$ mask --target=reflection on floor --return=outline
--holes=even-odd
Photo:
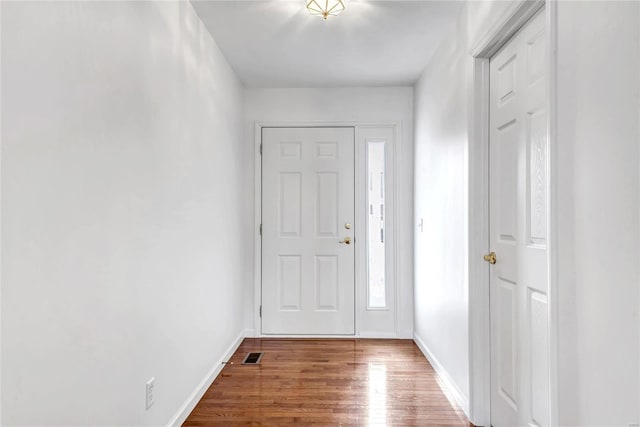
[[[413,342],[409,340],[309,339],[245,339],[230,361],[185,422],[185,426],[238,425],[284,425],[288,424],[363,425],[470,426],[461,409],[450,402],[443,392],[433,369]],[[253,351],[265,352],[259,365],[240,365],[246,354]]]

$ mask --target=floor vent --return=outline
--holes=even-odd
[[[243,364],[259,364],[260,361],[263,355],[263,352],[251,352],[247,354],[242,363]]]

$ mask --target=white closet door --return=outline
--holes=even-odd
[[[493,426],[549,425],[549,366],[547,240],[548,181],[547,158],[548,153],[546,97],[546,36],[544,14],[540,12],[490,60],[490,246],[498,260],[491,268],[490,288],[491,318],[491,418]]]

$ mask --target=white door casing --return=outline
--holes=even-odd
[[[354,230],[354,127],[338,128],[262,128],[262,334],[354,335],[355,331]],[[346,237],[352,238],[350,244],[343,243]]]
[[[398,299],[396,283],[396,247],[395,238],[396,234],[395,219],[395,150],[396,130],[395,126],[376,126],[360,126],[356,128],[356,188],[361,190],[356,192],[356,213],[359,226],[356,236],[360,245],[356,246],[357,326],[357,335],[365,337],[387,338],[399,336],[396,329],[398,312],[396,305]],[[373,261],[368,252],[368,238],[378,238],[380,232],[371,226],[369,219],[370,213],[370,201],[367,196],[369,189],[370,172],[368,168],[368,150],[371,143],[383,143],[385,147],[384,188],[385,202],[384,216],[385,266],[385,287],[387,303],[385,307],[371,307],[368,303],[369,263]]]
[[[547,61],[547,49],[544,13],[539,11],[490,61],[490,198],[490,248],[497,254],[497,263],[491,267],[490,281],[491,353],[491,422],[493,426],[549,425],[549,331],[547,246],[548,238],[548,170],[547,113],[546,109]]]

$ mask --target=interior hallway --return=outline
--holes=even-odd
[[[0,424],[4,426],[180,426],[244,337],[261,337],[260,175],[260,125],[395,126],[396,216],[394,322],[356,322],[357,337],[414,339],[474,425],[492,425],[490,378],[490,319],[489,266],[483,259],[489,248],[487,147],[480,63],[488,43],[507,35],[518,9],[545,5],[549,80],[548,100],[548,188],[549,309],[537,324],[546,331],[533,355],[547,374],[521,369],[523,378],[543,379],[550,398],[540,399],[545,418],[523,422],[544,426],[640,426],[640,1],[469,0],[465,1],[350,1],[345,12],[326,21],[307,12],[304,0],[224,1],[1,1],[0,6],[0,183]],[[362,297],[355,309],[367,320],[381,312],[367,309],[364,276],[355,283]],[[350,413],[368,414],[368,386],[355,380],[364,401]],[[435,387],[433,377],[415,381],[417,391]],[[387,366],[388,382],[402,374]]]
[[[412,340],[328,339],[245,339],[186,421],[183,426],[242,425],[279,425],[308,423],[328,425],[430,425],[469,426],[462,410],[446,397],[434,370]],[[241,365],[248,352],[265,352],[258,365]]]

